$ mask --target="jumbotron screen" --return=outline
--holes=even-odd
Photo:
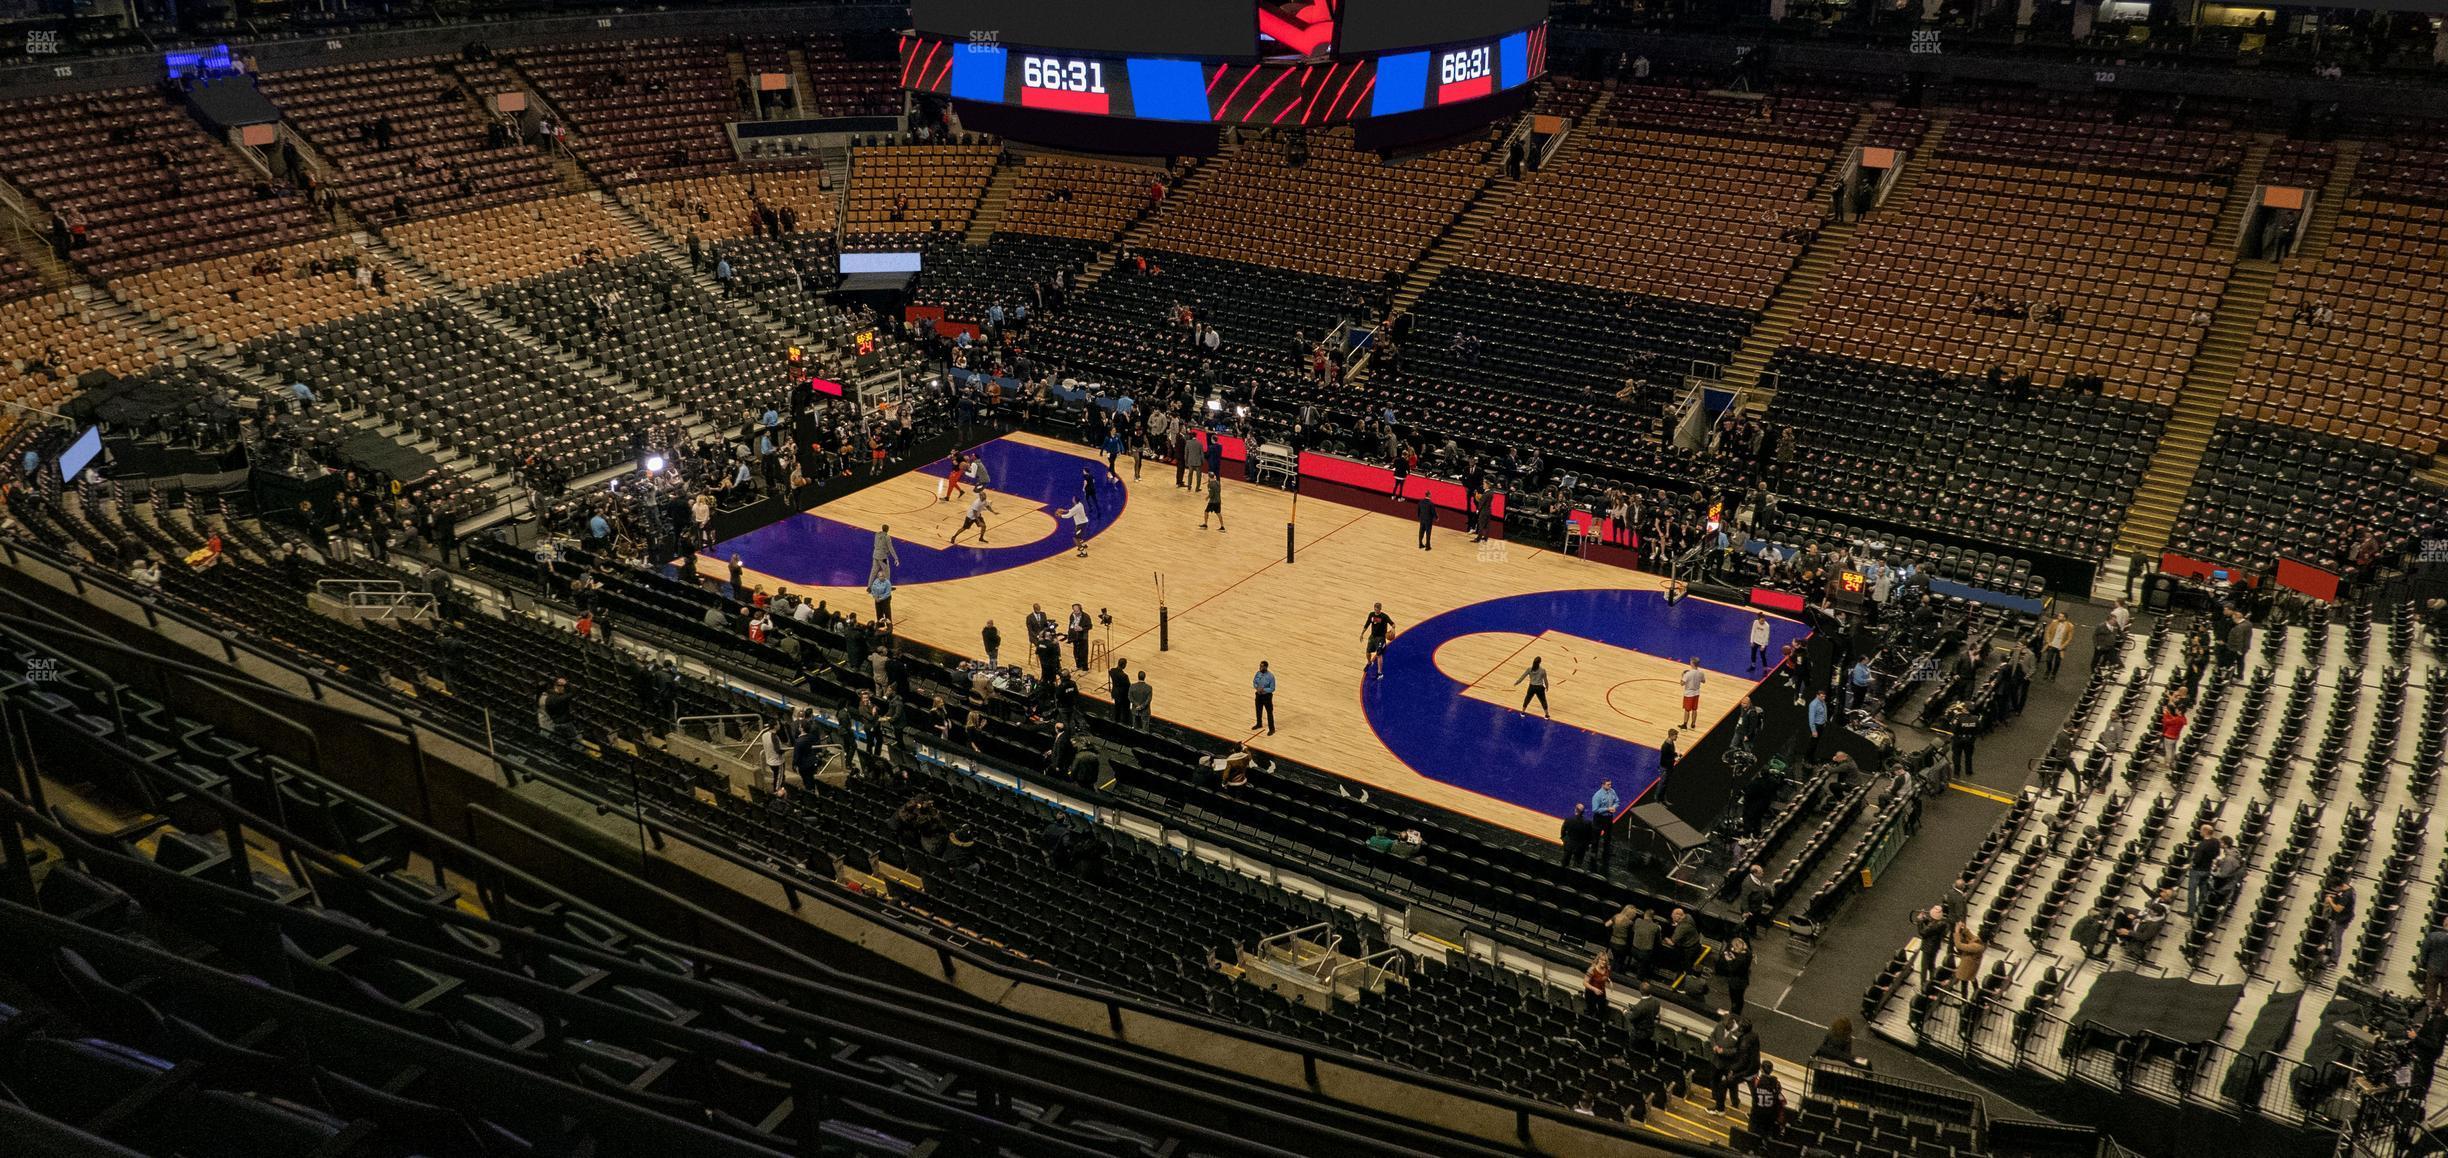
[[[1383,52],[1429,45],[1462,42],[1531,26],[1547,19],[1548,0],[1338,0],[1336,18],[1336,49],[1343,54]]]
[[[1253,0],[911,0],[912,26],[916,32],[958,42],[1129,54],[1250,58],[1259,53],[1258,4]]]
[[[1360,57],[1295,60],[1189,60],[1148,55],[1046,50],[918,36],[903,38],[901,87],[964,101],[1074,114],[1189,123],[1323,126],[1453,106],[1519,87],[1545,72],[1547,28],[1542,24],[1485,39]]]

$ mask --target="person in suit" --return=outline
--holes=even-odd
[[[1149,725],[1152,707],[1152,687],[1148,681],[1148,673],[1144,667],[1138,672],[1137,681],[1130,686],[1128,695],[1131,720],[1134,726],[1144,729]]]
[[[1437,522],[1437,507],[1429,495],[1423,492],[1417,502],[1417,515],[1419,523],[1418,548],[1424,550],[1432,550],[1432,534]]]
[[[1131,723],[1130,695],[1132,687],[1127,669],[1127,660],[1117,658],[1108,672],[1109,689],[1112,719],[1119,724]]]
[[[1092,622],[1081,604],[1075,603],[1067,619],[1064,637],[1071,647],[1073,658],[1072,669],[1084,672],[1088,669],[1088,647]]]

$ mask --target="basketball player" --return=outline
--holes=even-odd
[[[1064,514],[1073,523],[1075,549],[1077,557],[1083,558],[1087,557],[1085,529],[1090,517],[1085,498],[1076,501]]]
[[[1701,688],[1705,682],[1706,677],[1696,656],[1691,658],[1689,665],[1680,678],[1682,691],[1683,727],[1697,727],[1697,716]]]
[[[1516,680],[1516,684],[1528,683],[1519,711],[1525,712],[1533,699],[1539,703],[1544,717],[1552,719],[1548,701],[1548,674],[1539,657],[1534,657],[1529,666]]]
[[[994,511],[986,494],[981,489],[973,493],[961,523],[949,542],[957,544],[962,533],[974,525],[979,535],[978,543],[988,543],[983,513]]]
[[[945,490],[938,501],[946,501],[961,494],[963,490],[963,471],[964,457],[962,451],[954,450],[947,473]]]
[[[1771,638],[1771,624],[1764,612],[1755,612],[1755,617],[1750,627],[1749,640],[1750,650],[1748,668],[1758,668],[1766,661],[1766,650]]]
[[[1226,531],[1222,511],[1222,492],[1220,475],[1208,474],[1206,478],[1208,493],[1207,501],[1202,516],[1201,529],[1206,529],[1208,516],[1213,516],[1216,521],[1216,529],[1220,532]]]
[[[1374,668],[1375,678],[1383,678],[1383,653],[1395,632],[1392,620],[1382,609],[1382,603],[1375,603],[1364,623],[1364,641],[1367,657],[1364,661],[1364,672]]]

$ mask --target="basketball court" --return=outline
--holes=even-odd
[[[1610,777],[1628,805],[1659,781],[1658,745],[1681,718],[1679,675],[1695,657],[1706,673],[1697,731],[1678,737],[1687,754],[1768,672],[1746,667],[1752,611],[1694,597],[1667,603],[1662,577],[1438,529],[1432,550],[1418,550],[1416,521],[1293,494],[1242,482],[1228,464],[1222,530],[1199,530],[1205,495],[1172,486],[1173,467],[1150,462],[1137,482],[1125,457],[1117,484],[1086,448],[1021,433],[978,446],[991,479],[987,542],[948,543],[967,508],[966,496],[937,501],[947,462],[885,479],[836,501],[726,541],[700,556],[700,569],[719,578],[736,555],[754,584],[809,594],[865,616],[873,532],[887,526],[896,543],[893,607],[899,634],[957,654],[982,658],[981,628],[991,618],[1002,632],[1001,661],[1036,670],[1021,624],[1035,604],[1061,623],[1074,602],[1114,620],[1094,633],[1095,669],[1078,679],[1084,696],[1104,699],[1112,659],[1149,673],[1155,714],[1172,722],[1541,839],[1555,840],[1559,818]],[[1363,620],[1380,601],[1398,629],[1380,678],[1364,673]],[[1252,676],[1262,659],[1278,677],[1276,735],[1252,730]],[[1083,470],[1098,483],[1098,510],[1087,526],[1087,557],[1076,556],[1064,510],[1081,491]],[[1550,670],[1551,720],[1517,711],[1525,685],[1515,682],[1534,656]],[[1772,615],[1772,655],[1806,632],[1801,624]],[[1159,650],[1159,599],[1170,611],[1169,650]],[[1285,562],[1285,523],[1294,522],[1295,563]]]

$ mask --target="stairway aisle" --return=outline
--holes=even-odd
[[[2330,174],[2316,200],[2295,257],[2309,258],[2325,256],[2328,245],[2354,179],[2362,148],[2362,141],[2341,141],[2337,145]]]
[[[1075,293],[1088,289],[1117,263],[1122,253],[1143,245],[1166,210],[1180,205],[1206,183],[1209,175],[1238,156],[1241,146],[1237,140],[1223,146],[1214,157],[1193,161],[1191,170],[1168,190],[1162,208],[1152,211],[1142,210],[1140,216],[1116,239],[1115,244],[1084,269],[1073,287]]]
[[[1741,392],[1757,391],[1768,360],[1787,343],[1825,285],[1835,266],[1847,256],[1861,221],[1830,222],[1821,228],[1778,288],[1722,375],[1726,386]],[[1933,115],[1920,145],[1914,150],[1886,199],[1892,204],[1907,194],[1934,161],[1934,149],[1944,130],[1946,115]],[[1866,138],[1877,114],[1868,111],[1859,118],[1831,168],[1830,180],[1822,182],[1813,197],[1818,201],[1833,193],[1831,180]]]
[[[2207,334],[2180,389],[2165,431],[2137,490],[2133,503],[2116,543],[2118,554],[2155,556],[2166,544],[2219,417],[2223,414],[2242,361],[2279,271],[2276,262],[2248,260],[2236,263]]]
[[[1443,271],[1467,255],[1498,217],[1520,197],[1522,190],[1534,181],[1537,171],[1526,172],[1520,179],[1503,173],[1504,151],[1492,150],[1490,157],[1499,170],[1464,207],[1453,223],[1407,273],[1391,304],[1393,313],[1407,312]],[[1611,104],[1615,92],[1607,89],[1567,131],[1541,169],[1565,163],[1576,155],[1584,139],[1579,133],[1592,125]]]
[[[993,169],[963,238],[964,244],[972,246],[984,246],[1000,226],[1023,160],[1000,162]]]
[[[2225,253],[2242,252],[2242,235],[2276,135],[2256,136],[2230,187],[2212,236],[2214,244]]]

